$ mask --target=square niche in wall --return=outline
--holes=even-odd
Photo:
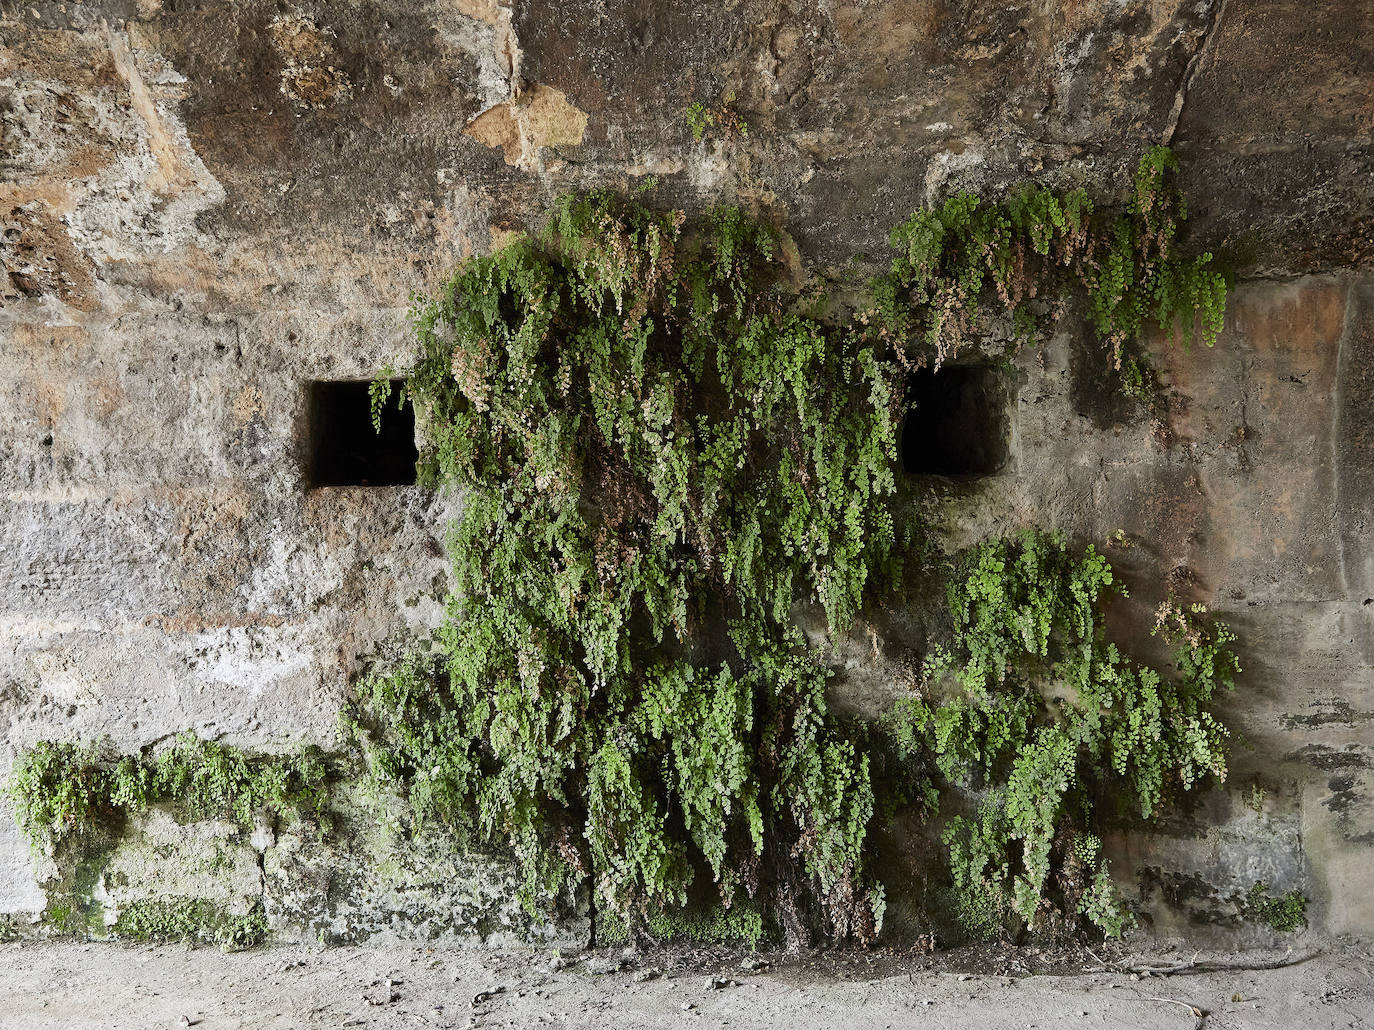
[[[907,397],[910,407],[902,426],[901,445],[903,468],[908,474],[959,477],[993,475],[1004,469],[1010,460],[1010,415],[1011,391],[1004,375],[991,365],[946,365],[937,370],[921,369],[908,376]]]
[[[308,428],[308,479],[310,487],[347,486],[394,486],[415,484],[418,452],[415,441],[414,412],[409,402],[402,406],[398,402],[402,380],[394,380],[391,396],[382,410],[380,433],[373,426],[368,381],[311,381],[307,386]]]

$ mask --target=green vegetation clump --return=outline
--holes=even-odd
[[[1072,288],[1084,289],[1090,321],[1108,349],[1113,368],[1124,371],[1127,391],[1141,391],[1145,373],[1125,351],[1150,318],[1166,329],[1181,329],[1188,340],[1198,335],[1211,347],[1223,325],[1228,279],[1210,252],[1187,258],[1177,242],[1187,218],[1187,201],[1170,179],[1178,161],[1167,148],[1154,147],[1140,161],[1124,211],[1100,211],[1082,188],[1060,194],[1032,184],[992,204],[964,191],[935,207],[921,210],[892,230],[891,239],[898,252],[889,274],[875,284],[875,296],[884,320],[896,338],[923,340],[938,367],[979,329],[983,301],[992,295],[1010,317],[1018,335],[1028,339],[1040,322],[1057,319]]]
[[[718,904],[680,910],[668,909],[654,912],[648,917],[645,928],[650,935],[659,940],[689,940],[704,944],[744,945],[754,949],[768,934],[765,917],[758,909],[739,904],[728,910]],[[629,940],[629,926],[613,912],[599,917],[596,929],[597,942],[602,945],[624,943]]]
[[[156,757],[116,754],[109,745],[43,741],[19,755],[6,788],[21,827],[36,849],[59,845],[69,834],[122,825],[126,818],[158,803],[171,803],[190,819],[230,818],[250,829],[259,810],[279,818],[289,812],[308,813],[319,819],[325,814],[327,772],[322,751],[312,746],[298,756],[251,754],[234,747],[200,739],[187,731]]]
[[[1182,211],[1164,177],[1171,159],[1153,150],[1143,163],[1133,204],[1102,245],[1086,197],[1032,191],[986,207],[968,197],[915,217],[893,235],[901,251],[891,274],[874,285],[874,308],[847,322],[813,316],[785,286],[780,233],[732,208],[713,211],[697,225],[604,192],[562,200],[544,234],[465,263],[441,292],[415,308],[419,353],[407,383],[423,427],[422,482],[459,487],[466,504],[449,537],[456,584],[434,645],[361,683],[354,721],[377,786],[404,795],[414,816],[463,826],[475,841],[512,848],[525,873],[524,903],[537,912],[574,885],[590,885],[600,918],[614,914],[632,933],[685,908],[690,895],[763,912],[771,924],[807,924],[828,939],[871,939],[881,926],[885,893],[868,869],[877,798],[868,748],[829,708],[822,657],[792,619],[798,604],[822,611],[831,633],[843,633],[882,585],[896,582],[908,550],[893,518],[897,441],[908,370],[950,356],[950,319],[967,329],[985,285],[996,287],[1015,314],[1034,291],[1020,279],[1033,255],[1068,267],[1087,287],[1109,341],[1140,325],[1147,295],[1162,318],[1182,312],[1186,295],[1215,315],[1220,280],[1194,290],[1171,246]],[[1086,684],[1078,736],[1044,734],[1029,699],[1010,692],[1016,732],[1035,747],[1002,798],[1017,805],[1038,776],[1063,784],[1035,812],[1003,807],[952,836],[957,876],[979,876],[1015,841],[1031,849],[1025,871],[1005,876],[1020,908],[1035,913],[1058,824],[1071,815],[1092,756],[1108,746],[1088,732],[1130,706],[1171,731],[1195,696],[1088,644],[1098,616],[1075,609],[1076,622],[1045,629],[1055,640],[1077,629],[1077,656],[1055,658],[1065,675],[1116,677],[1106,685]],[[1213,756],[1206,734],[1192,752],[1169,744],[1151,760],[1124,753],[1122,778],[1162,802],[1164,777],[1191,781]],[[1123,926],[1093,837],[1083,834],[1069,850],[1089,878],[1076,895],[1079,912],[1110,930]],[[983,723],[1000,727],[1001,681],[991,673],[980,691],[969,672],[964,733],[998,763],[1012,739],[984,733]],[[950,717],[931,711],[925,723],[907,720],[905,754],[913,758]],[[943,750],[948,775],[980,755]],[[1146,749],[1146,724],[1121,745]],[[1115,712],[1089,715],[1094,698]]]
[[[1294,890],[1277,897],[1270,894],[1268,884],[1264,881],[1257,881],[1247,893],[1242,908],[1245,917],[1268,926],[1277,932],[1293,932],[1306,926],[1306,914],[1307,899],[1300,891]]]
[[[261,907],[254,907],[247,915],[235,916],[225,911],[222,906],[203,898],[171,897],[140,900],[124,908],[112,929],[117,936],[136,941],[159,943],[175,942],[220,944],[225,950],[236,951],[256,947],[267,939],[269,929]]]
[[[601,909],[643,922],[686,901],[689,887],[704,875],[725,908],[755,900],[817,910],[828,935],[872,937],[881,914],[881,891],[864,869],[863,844],[874,804],[867,759],[833,723],[825,696],[826,671],[789,615],[797,601],[815,601],[837,631],[851,624],[867,585],[896,563],[896,530],[886,499],[893,493],[901,374],[870,330],[831,327],[791,310],[780,282],[778,233],[733,210],[717,211],[690,237],[679,213],[656,214],[610,195],[563,201],[543,241],[525,240],[464,266],[445,290],[416,313],[421,353],[407,383],[427,431],[423,478],[462,487],[466,506],[449,539],[457,584],[436,650],[362,684],[360,702],[375,775],[405,791],[416,815],[465,825],[479,840],[511,845],[526,871],[525,901],[533,908],[574,881],[590,881]]]
[[[1149,821],[1177,794],[1210,779],[1225,780],[1227,731],[1211,709],[1218,692],[1231,688],[1240,665],[1230,647],[1235,637],[1223,623],[1208,624],[1201,606],[1162,605],[1155,629],[1176,645],[1176,675],[1170,676],[1124,657],[1104,636],[1103,603],[1112,593],[1124,593],[1105,558],[1090,547],[1076,558],[1059,536],[1027,531],[1014,539],[986,541],[963,555],[947,596],[954,632],[952,649],[936,649],[926,660],[922,696],[900,702],[894,715],[897,737],[925,748],[946,783],[972,789],[977,811],[951,818],[944,833],[958,906],[974,932],[993,936],[1012,917],[1031,925],[1080,916],[1112,936],[1120,935],[1132,922],[1110,880],[1095,828],[1100,800],[1109,799]]]
[[[748,134],[748,123],[734,108],[736,97],[733,91],[726,93],[716,105],[708,105],[700,101],[694,102],[685,109],[684,114],[689,128],[695,141],[700,142],[708,136],[718,132],[722,134],[734,134],[744,139]]]

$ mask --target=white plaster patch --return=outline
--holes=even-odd
[[[37,680],[38,689],[49,697],[53,703],[61,707],[73,705],[88,705],[98,702],[101,693],[90,677],[83,672],[75,656],[67,651],[51,650],[32,653],[29,657],[30,670]]]
[[[709,148],[701,147],[694,148],[687,163],[687,176],[693,190],[700,195],[707,196],[718,193],[729,176],[730,169],[724,150],[724,144],[718,141]]]
[[[270,552],[265,560],[253,568],[250,578],[240,588],[240,592],[251,609],[283,612],[323,597],[340,585],[343,579],[343,571],[337,561],[328,562],[303,548],[299,540],[281,520],[276,519],[268,531]]]
[[[78,621],[70,619],[13,613],[0,615],[0,639],[30,643],[50,637],[79,632],[100,632],[103,628],[102,624],[95,620]]]
[[[664,176],[676,174],[686,169],[686,163],[680,156],[651,151],[642,154],[636,162],[627,168],[627,172],[630,176],[639,177],[649,175]]]
[[[0,914],[36,917],[43,911],[48,900],[39,886],[39,880],[49,878],[58,871],[50,860],[36,861],[28,841],[23,837],[7,805],[0,807]]]
[[[318,657],[313,646],[303,639],[306,631],[298,627],[263,628],[255,627],[227,627],[191,634],[185,638],[183,660],[196,677],[198,686],[202,691],[213,685],[234,687],[248,698],[256,698],[292,678],[311,671]]]

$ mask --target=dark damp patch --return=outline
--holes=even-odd
[[[1216,886],[1195,873],[1165,872],[1157,867],[1145,867],[1139,870],[1138,881],[1142,901],[1148,901],[1157,894],[1168,907],[1186,914],[1189,922],[1196,925],[1233,926],[1239,921],[1232,902],[1222,894]]]
[[[1309,744],[1286,755],[1284,760],[1304,763],[1314,768],[1330,771],[1341,769],[1369,768],[1369,759],[1361,752],[1357,750],[1338,751],[1328,746],[1317,744]]]
[[[1299,728],[1315,728],[1330,724],[1353,725],[1374,720],[1374,712],[1355,711],[1347,701],[1337,698],[1329,698],[1312,702],[1308,708],[1320,710],[1309,715],[1284,714],[1280,718],[1285,730],[1293,730]]]

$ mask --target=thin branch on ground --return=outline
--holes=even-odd
[[[1220,972],[1246,972],[1279,969],[1304,963],[1322,954],[1319,948],[1309,952],[1271,961],[1257,962],[1230,963],[1211,961],[1197,962],[1197,953],[1187,961],[1165,965],[1131,964],[1129,958],[1108,964],[1094,954],[1101,966],[1083,968],[1083,973],[1129,973],[1145,976],[1193,975]]]

